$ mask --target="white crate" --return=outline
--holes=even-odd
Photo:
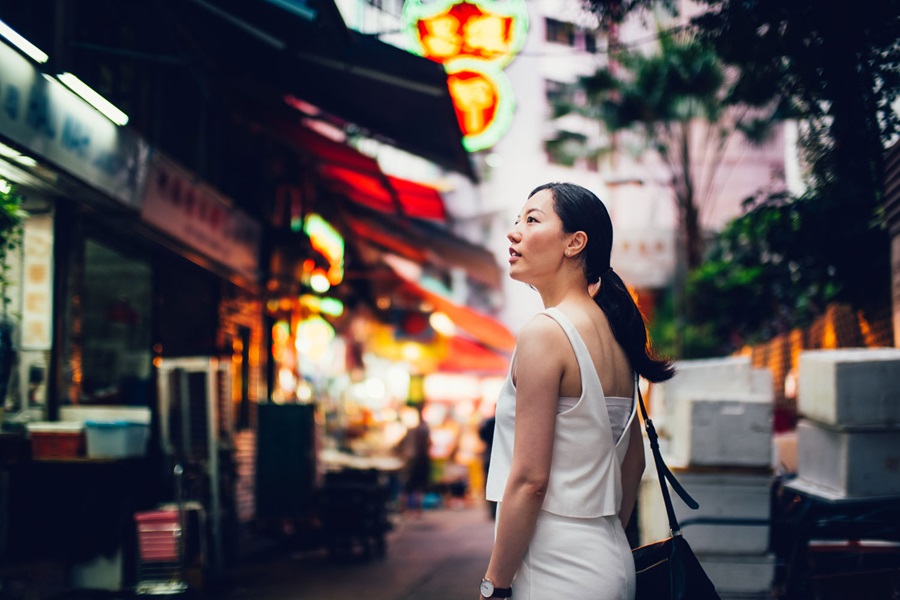
[[[753,389],[753,379],[750,357],[729,357],[724,358],[679,361],[675,364],[676,372],[673,378],[665,382],[654,385],[650,395],[650,408],[654,422],[661,436],[668,436],[671,430],[670,424],[679,401],[698,393],[716,394],[721,393],[747,393]]]
[[[865,497],[899,495],[900,490],[900,430],[841,430],[801,418],[797,427],[797,474],[799,479],[829,491],[840,497]]]
[[[772,395],[740,393],[723,393],[706,397],[700,395],[683,399],[676,405],[669,434],[672,464],[683,466],[724,466],[769,467],[772,460]]]
[[[806,351],[800,354],[798,374],[798,411],[803,416],[826,424],[846,427],[900,425],[900,349],[885,348],[875,349],[855,349]]]
[[[722,518],[738,518],[768,520],[770,516],[770,497],[771,475],[761,474],[743,474],[709,471],[677,470],[675,476],[688,492],[701,505],[697,511],[686,506],[676,494],[671,493],[676,516],[680,522],[701,517]],[[695,552],[710,554],[763,554],[768,550],[769,525],[689,524],[683,527],[683,534]],[[640,485],[638,513],[640,544],[646,544],[669,536],[667,515],[657,479],[645,476]],[[651,459],[647,466],[647,471],[656,471]]]
[[[753,368],[751,371],[751,386],[750,391],[755,394],[764,394],[771,398],[774,398],[774,381],[771,371],[767,368]]]
[[[755,594],[771,591],[774,580],[775,570],[775,556],[770,554],[752,555],[698,554],[697,558],[712,582],[720,596],[740,594]]]

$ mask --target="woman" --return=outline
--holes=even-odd
[[[509,235],[510,276],[538,290],[545,308],[522,328],[508,378],[498,401],[487,498],[499,502],[494,548],[480,591],[482,598],[514,596],[517,600],[598,599],[631,600],[634,596],[634,564],[624,528],[631,516],[644,463],[640,421],[635,418],[638,374],[655,383],[673,376],[672,363],[654,358],[650,352],[644,320],[625,286],[610,266],[613,233],[611,220],[603,203],[591,192],[574,184],[554,183],[538,186],[530,195]]]

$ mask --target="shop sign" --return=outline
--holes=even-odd
[[[0,131],[5,137],[127,205],[138,210],[146,174],[149,151],[147,143],[129,130],[115,125],[79,97],[57,81],[44,75],[15,50],[0,41]]]
[[[52,347],[53,288],[52,279],[53,257],[53,246],[52,215],[34,215],[25,221],[22,246],[23,252],[22,270],[21,345],[24,350],[48,350]]]
[[[409,38],[411,51],[444,65],[448,75],[448,85],[462,133],[464,146],[471,152],[493,146],[508,129],[512,121],[515,105],[511,85],[501,69],[513,60],[525,42],[528,30],[528,17],[524,0],[473,0],[468,2],[456,0],[437,0],[431,3],[420,0],[407,0],[404,5],[402,18]]]
[[[261,228],[258,222],[234,207],[231,202],[207,186],[198,183],[195,177],[159,153],[155,153],[151,161],[141,214],[143,220],[251,281],[259,281],[259,248]]]

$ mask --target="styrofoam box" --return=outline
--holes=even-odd
[[[669,435],[672,464],[684,466],[728,466],[767,467],[771,465],[772,455],[772,395],[756,394],[723,393],[708,397],[697,396],[680,400],[676,406]]]
[[[672,420],[678,403],[686,397],[699,392],[711,394],[736,392],[747,393],[753,389],[750,357],[729,357],[725,358],[678,361],[675,365],[675,377],[665,382],[654,385],[650,395],[650,409],[653,420],[660,435],[665,437],[670,434]]]
[[[763,394],[773,398],[774,394],[774,382],[772,372],[767,368],[753,368],[751,371],[751,386],[750,391],[755,394]]]
[[[151,424],[151,410],[147,407],[125,406],[64,406],[60,408],[60,420],[83,422],[88,421],[125,421],[133,423]]]
[[[798,373],[798,410],[801,415],[826,424],[850,427],[859,426],[900,425],[900,349],[883,348],[877,349],[854,349],[806,351],[800,354]]]
[[[797,427],[797,475],[799,479],[834,492],[843,497],[863,497],[900,495],[900,430],[841,430],[801,418]]]
[[[698,554],[697,558],[720,594],[751,594],[770,591],[773,584],[775,572],[775,556],[770,554],[754,555]]]
[[[700,517],[719,518],[742,518],[767,520],[770,516],[770,497],[771,475],[682,470],[678,470],[675,475],[684,488],[701,505],[697,511],[686,506],[678,496],[672,492],[672,500],[676,515],[680,522]],[[718,554],[764,554],[768,550],[769,525],[687,524],[681,529],[695,553]],[[640,544],[645,544],[667,537],[669,533],[668,521],[658,479],[645,477],[640,483],[638,516]],[[655,471],[652,461],[646,471]]]

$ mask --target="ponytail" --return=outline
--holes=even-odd
[[[611,268],[602,276],[600,288],[593,298],[606,315],[615,338],[626,354],[633,369],[644,378],[655,383],[671,379],[674,374],[674,366],[670,360],[656,358],[651,351],[645,320],[639,309],[621,278]]]

